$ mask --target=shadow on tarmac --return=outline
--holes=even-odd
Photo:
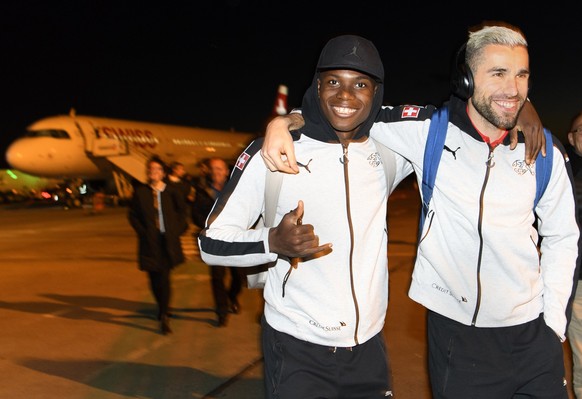
[[[226,381],[223,377],[217,376],[189,367],[155,365],[131,362],[99,361],[57,361],[34,358],[28,358],[20,362],[22,366],[53,376],[79,382],[83,381],[83,376],[79,374],[77,370],[93,369],[101,371],[97,377],[85,383],[97,389],[129,397],[158,399],[209,398],[220,398],[220,392],[228,386],[232,379]],[[245,397],[243,392],[256,392],[263,383],[259,378],[246,378],[242,381],[236,381],[241,394],[240,399]],[[206,391],[209,385],[219,387],[210,392]]]

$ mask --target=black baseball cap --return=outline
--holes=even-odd
[[[362,37],[355,35],[342,35],[329,40],[321,52],[317,66],[317,71],[336,69],[344,69],[355,70],[368,74],[382,84],[384,77],[384,70],[382,61],[376,48],[372,42]]]

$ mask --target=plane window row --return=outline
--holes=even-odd
[[[56,129],[45,129],[41,130],[30,130],[25,133],[24,137],[48,137],[60,139],[70,139],[70,135],[64,130]]]

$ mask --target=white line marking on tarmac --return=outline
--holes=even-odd
[[[126,357],[127,359],[132,360],[136,360],[141,358],[148,354],[148,353],[153,351],[167,344],[168,340],[166,339],[160,339],[152,342],[152,343],[149,347],[145,348],[141,348],[133,351],[129,353]]]

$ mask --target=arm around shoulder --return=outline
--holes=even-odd
[[[276,117],[270,121],[266,129],[265,138],[261,151],[261,155],[267,167],[272,171],[279,171],[287,173],[295,174],[299,172],[294,152],[293,141],[289,131],[298,129],[304,126],[304,119],[300,113],[293,113]]]

